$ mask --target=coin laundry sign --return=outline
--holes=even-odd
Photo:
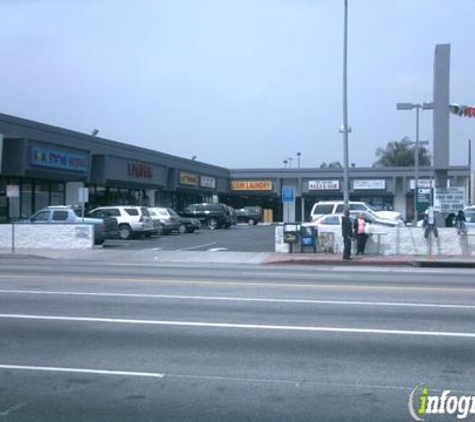
[[[269,191],[273,189],[272,181],[264,180],[246,181],[240,180],[233,180],[231,183],[231,189],[234,191]]]

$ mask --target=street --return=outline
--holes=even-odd
[[[393,421],[410,420],[408,401],[411,388],[423,382],[433,389],[449,389],[457,393],[474,394],[475,364],[475,282],[472,270],[450,269],[225,266],[185,266],[145,265],[19,259],[1,261],[0,279],[0,421],[15,421],[367,421],[376,420]]]

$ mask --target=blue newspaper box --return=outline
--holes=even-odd
[[[301,252],[303,252],[304,248],[304,247],[309,246],[307,247],[312,247],[314,252],[316,252],[317,240],[317,231],[315,227],[309,226],[301,226],[300,234],[301,244]]]

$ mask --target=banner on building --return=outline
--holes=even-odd
[[[312,180],[308,182],[308,186],[309,190],[339,190],[340,188],[340,181],[338,180]]]
[[[434,210],[445,212],[455,212],[464,208],[466,199],[465,187],[450,187],[446,188],[434,188]]]
[[[214,189],[216,188],[216,179],[213,177],[207,176],[203,176],[203,174],[200,178],[200,186],[202,187]]]
[[[353,182],[353,186],[354,190],[385,190],[386,188],[386,180],[382,179],[378,180],[374,179],[369,179],[371,180],[354,180]]]
[[[198,183],[198,175],[181,171],[180,172],[180,176],[179,183],[183,185],[192,186],[196,187]]]

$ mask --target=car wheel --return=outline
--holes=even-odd
[[[255,225],[255,220],[251,218],[248,220],[248,224],[251,225]]]
[[[210,230],[214,230],[218,228],[218,221],[214,218],[212,218],[208,220],[207,225]]]
[[[183,234],[187,232],[187,228],[186,228],[185,224],[181,224],[179,227],[179,233]]]
[[[187,229],[187,233],[194,233],[195,229],[194,227],[191,227]]]
[[[119,226],[119,238],[123,240],[127,240],[131,238],[132,236],[132,232],[131,228],[127,225],[123,225]]]
[[[148,234],[145,234],[146,239],[147,238],[151,238],[152,234],[150,233],[146,233]]]

